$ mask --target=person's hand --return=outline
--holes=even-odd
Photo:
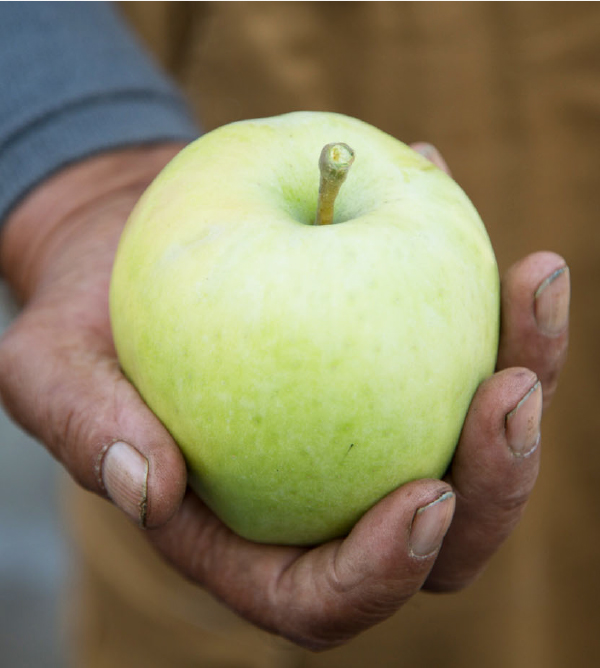
[[[445,481],[421,480],[398,488],[369,511],[347,537],[312,549],[257,545],[238,537],[225,527],[186,486],[185,466],[177,445],[120,372],[109,328],[107,293],[113,257],[126,216],[148,182],[180,147],[166,146],[108,153],[67,169],[35,190],[12,214],[0,239],[0,267],[26,307],[0,342],[0,395],[9,413],[48,447],[82,486],[110,499],[146,530],[147,537],[172,564],[254,624],[314,650],[338,645],[393,613],[420,589],[456,590],[474,580],[519,519],[537,475],[540,454],[539,431],[543,392],[546,405],[555,389],[567,344],[569,277],[564,261],[553,253],[540,253],[527,257],[508,271],[502,286],[502,330],[497,373],[481,385],[472,402],[453,463]]]

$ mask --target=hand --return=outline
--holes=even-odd
[[[508,271],[502,286],[503,315],[498,372],[480,386],[473,400],[452,466],[445,481],[423,480],[400,487],[369,511],[345,540],[336,540],[313,549],[256,545],[234,535],[191,493],[186,491],[185,464],[173,440],[120,373],[111,338],[107,306],[107,289],[113,257],[126,216],[147,183],[179,147],[166,146],[110,153],[69,168],[33,192],[12,215],[0,240],[0,261],[3,272],[27,306],[0,343],[0,396],[13,417],[42,441],[84,487],[111,499],[146,529],[149,540],[176,567],[255,624],[315,650],[338,645],[390,615],[422,587],[441,590],[459,589],[474,580],[518,521],[535,480],[540,462],[539,429],[543,389],[545,405],[554,391],[566,349],[569,276],[563,260],[550,252],[530,255]]]

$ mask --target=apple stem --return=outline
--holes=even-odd
[[[353,149],[344,143],[329,143],[322,149],[319,160],[320,178],[320,183],[315,225],[330,225],[333,221],[335,200],[342,185],[346,178],[355,156]]]

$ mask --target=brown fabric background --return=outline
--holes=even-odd
[[[543,422],[543,464],[541,478],[522,525],[493,561],[485,575],[466,592],[449,596],[420,595],[391,620],[365,634],[346,647],[319,655],[298,653],[238,622],[162,565],[136,533],[106,505],[77,491],[75,526],[86,564],[83,574],[87,613],[79,618],[88,658],[80,666],[302,666],[308,668],[356,668],[366,666],[560,668],[571,664],[589,668],[600,665],[600,525],[599,478],[600,376],[598,348],[600,288],[600,5],[596,3],[220,3],[122,3],[123,10],[159,60],[173,73],[193,101],[205,130],[241,118],[268,116],[299,109],[330,110],[357,116],[406,141],[429,140],[443,152],[456,178],[477,205],[490,233],[502,269],[530,251],[548,249],[562,253],[570,265],[573,285],[571,353],[554,406]]]

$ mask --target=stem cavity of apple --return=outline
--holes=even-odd
[[[344,143],[331,143],[324,146],[319,157],[320,182],[315,225],[330,225],[333,221],[335,200],[341,187],[345,180],[355,157],[353,149]]]

